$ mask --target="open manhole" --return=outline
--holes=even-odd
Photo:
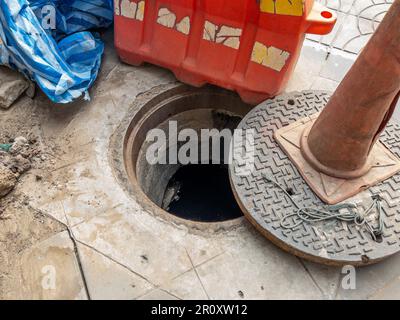
[[[182,85],[174,86],[169,89],[153,93],[138,102],[131,117],[129,126],[125,133],[123,148],[124,165],[129,178],[130,187],[135,198],[145,208],[168,219],[198,227],[203,223],[209,228],[213,223],[220,224],[234,225],[241,221],[242,213],[234,197],[230,184],[227,158],[229,154],[229,140],[234,130],[251,107],[241,101],[237,95],[231,92],[212,87],[198,89]],[[203,147],[207,136],[208,148]]]
[[[190,164],[179,168],[170,180],[164,193],[162,208],[170,213],[182,218],[195,221],[210,222],[216,222],[234,219],[242,216],[242,212],[235,199],[232,190],[230,186],[228,169],[225,165],[207,164]]]
[[[277,130],[307,116],[318,113],[329,99],[329,93],[316,91],[287,94],[265,102],[253,109],[242,101],[233,93],[212,87],[200,89],[175,84],[156,88],[138,98],[114,136],[112,157],[119,179],[145,211],[179,224],[186,224],[194,230],[226,230],[239,224],[243,212],[246,217],[264,236],[283,249],[300,257],[330,265],[365,265],[377,262],[399,252],[399,220],[396,214],[397,206],[393,205],[399,197],[398,186],[399,175],[392,177],[381,184],[357,194],[351,200],[361,210],[367,210],[374,195],[380,195],[382,200],[381,212],[374,210],[365,218],[374,231],[380,225],[385,226],[379,237],[373,238],[366,227],[351,221],[347,222],[336,219],[311,222],[301,221],[294,216],[299,208],[313,208],[328,210],[325,203],[311,190],[294,165],[275,141],[274,134]],[[193,140],[190,146],[195,146],[199,150],[192,159],[196,164],[178,156],[188,140],[177,138],[178,133],[186,132],[187,136],[203,137],[200,132],[205,129],[215,129],[217,133],[235,130],[233,154],[233,160],[225,158],[230,156],[230,140],[227,149],[222,140],[217,140],[220,144],[217,152],[211,147],[203,149],[202,140]],[[379,139],[399,156],[400,142],[398,133],[400,126],[396,123],[391,123]],[[243,137],[244,144],[236,144],[236,132]],[[164,155],[166,163],[159,163],[153,159],[159,160]],[[162,134],[152,136],[153,132]]]

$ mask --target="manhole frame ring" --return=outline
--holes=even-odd
[[[206,222],[186,220],[170,213],[161,208],[157,205],[145,194],[136,178],[135,169],[130,165],[126,168],[125,163],[125,159],[127,152],[125,151],[126,145],[132,135],[133,129],[131,127],[141,128],[137,125],[142,122],[159,108],[163,106],[168,97],[175,96],[181,92],[197,92],[201,90],[207,91],[212,90],[217,90],[224,94],[238,96],[232,91],[216,88],[210,85],[200,88],[192,87],[178,82],[174,82],[155,87],[137,96],[131,104],[128,110],[109,140],[109,162],[114,175],[119,184],[132,200],[136,202],[145,212],[150,214],[154,217],[159,218],[163,221],[180,227],[184,227],[194,233],[198,232],[203,233],[220,233],[235,230],[244,226],[247,222],[245,216],[239,217],[231,220],[215,222]],[[133,125],[134,119],[138,117],[140,121],[136,121],[136,125]],[[131,149],[133,145],[129,145],[127,148]],[[158,99],[161,102],[157,103]]]

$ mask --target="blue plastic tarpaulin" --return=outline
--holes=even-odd
[[[53,101],[59,103],[68,103],[83,95],[88,98],[88,90],[96,78],[99,70],[104,49],[104,45],[97,34],[87,31],[94,28],[107,27],[113,22],[113,0],[0,0],[0,64],[9,66],[22,72],[37,83],[47,96]]]

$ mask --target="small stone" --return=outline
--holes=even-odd
[[[31,144],[35,144],[37,142],[37,138],[33,136],[29,137],[29,143]]]
[[[3,197],[13,190],[17,182],[17,180],[15,176],[12,172],[12,171],[2,165],[0,165],[0,198]]]
[[[15,138],[14,142],[9,152],[13,155],[20,155],[27,159],[31,158],[32,154],[32,151],[29,144],[28,140],[24,137],[18,137],[16,138]]]
[[[15,158],[15,159],[17,166],[18,173],[22,174],[29,170],[31,168],[31,164],[29,160],[25,158],[21,155],[17,155]]]
[[[6,167],[10,168],[12,166],[13,160],[12,156],[7,152],[0,150],[0,165],[4,165]]]
[[[13,103],[27,90],[29,85],[27,80],[20,74],[8,68],[0,67],[0,108],[6,109],[10,108]]]
[[[28,141],[25,137],[19,136],[20,137],[16,137],[14,141],[14,143],[27,144],[28,142]]]
[[[18,137],[14,139],[14,142],[11,148],[10,147],[10,152],[11,154],[15,154],[20,153],[23,148],[27,146],[28,146],[28,141],[26,138],[22,137]]]
[[[29,84],[28,87],[26,91],[26,95],[30,98],[33,99],[35,97],[36,91],[36,86],[34,82],[30,81],[29,80]]]

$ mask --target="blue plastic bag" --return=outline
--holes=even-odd
[[[0,0],[0,64],[7,65],[22,72],[37,83],[40,87],[51,100],[58,103],[68,103],[83,95],[88,99],[88,90],[96,78],[99,70],[104,49],[104,45],[97,35],[86,31],[94,28],[110,26],[113,19],[113,7],[112,0],[88,0],[84,1],[68,0]]]

